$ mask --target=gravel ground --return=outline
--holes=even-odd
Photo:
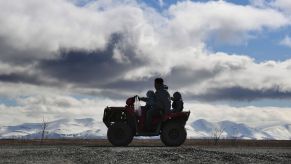
[[[149,146],[114,147],[98,145],[0,145],[0,163],[58,163],[138,163],[291,163],[291,152],[290,148],[271,148],[263,147],[257,148],[251,147],[201,147],[184,145],[180,147]]]

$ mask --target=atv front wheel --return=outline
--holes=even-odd
[[[187,133],[183,125],[182,125],[178,123],[173,122],[169,122],[163,127],[162,132],[160,138],[163,143],[167,146],[179,146],[184,143],[184,142],[186,139]]]
[[[120,123],[115,123],[109,127],[107,133],[107,137],[110,143],[114,145],[115,146],[127,146],[132,141],[133,137],[133,132],[129,125],[126,123],[118,122]]]

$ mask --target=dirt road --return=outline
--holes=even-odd
[[[291,151],[290,147],[244,147],[204,146],[186,145],[186,144],[180,147],[165,147],[157,141],[155,142],[147,141],[149,142],[135,143],[128,147],[111,147],[108,143],[88,144],[48,144],[44,145],[30,144],[0,144],[0,163],[78,163],[291,163]]]

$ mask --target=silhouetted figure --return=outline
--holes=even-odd
[[[146,93],[146,96],[148,97],[139,97],[139,100],[146,102],[146,105],[145,106],[147,110],[151,110],[155,108],[155,106],[156,100],[154,91],[150,90]]]
[[[147,129],[151,130],[152,118],[154,116],[155,116],[170,112],[171,104],[170,94],[168,92],[165,88],[164,82],[162,78],[156,78],[154,83],[156,91],[155,94],[155,100],[156,100],[154,108],[149,110],[147,113],[146,118],[146,125]]]
[[[170,99],[173,101],[172,106],[173,109],[172,112],[181,112],[183,109],[183,103],[184,105],[181,94],[178,92],[176,92],[172,95],[174,96]]]

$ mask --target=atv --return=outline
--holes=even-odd
[[[145,106],[141,106],[141,111],[136,111],[134,107],[135,101],[137,100],[135,96],[127,99],[125,107],[106,107],[104,110],[103,121],[108,129],[107,133],[107,137],[110,143],[115,146],[126,146],[130,144],[134,136],[160,136],[161,141],[167,146],[179,146],[184,143],[186,139],[187,133],[185,129],[185,125],[190,115],[190,111],[183,112],[172,112],[168,113],[153,117],[152,121],[152,125],[153,129],[150,130],[146,129],[145,123],[146,119],[146,112],[147,110]]]

